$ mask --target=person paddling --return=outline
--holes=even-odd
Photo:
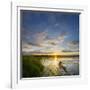
[[[60,60],[59,64],[59,68],[64,70],[65,73],[67,73],[67,69],[66,68],[62,63]]]

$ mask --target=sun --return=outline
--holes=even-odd
[[[55,55],[54,58],[54,60],[57,60],[57,53],[53,54]]]

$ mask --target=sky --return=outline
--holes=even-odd
[[[22,9],[20,13],[21,17],[20,19],[21,27],[21,33],[22,47],[22,51],[23,53],[38,54],[47,54],[56,52],[59,53],[74,53],[79,52],[79,13],[71,13],[59,12],[55,12],[39,11],[23,10]]]

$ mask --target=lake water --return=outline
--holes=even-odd
[[[56,58],[45,58],[41,60],[42,65],[44,66],[43,75],[44,76],[63,76],[68,75],[66,76],[75,75],[79,75],[79,57],[75,57],[71,58],[73,57],[65,58],[67,57],[63,58],[58,58],[60,57]],[[64,68],[60,67],[59,64],[61,61],[62,65]],[[65,67],[65,71],[64,69]]]

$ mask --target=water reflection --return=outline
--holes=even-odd
[[[72,58],[58,58],[60,57],[56,58],[57,57],[53,58],[45,58],[41,60],[42,65],[44,66],[43,75],[44,76],[57,76],[70,75],[79,75],[79,58],[78,57]]]

